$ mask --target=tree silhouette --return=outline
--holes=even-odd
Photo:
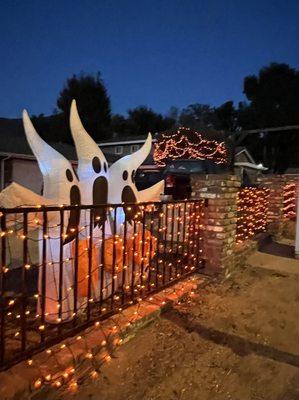
[[[179,117],[179,123],[183,126],[197,130],[201,131],[200,130],[208,128],[214,128],[216,124],[216,117],[214,108],[207,104],[201,104],[195,103],[197,104],[192,104],[182,110]]]
[[[142,135],[146,134],[150,132],[154,133],[164,131],[173,127],[175,123],[174,119],[169,117],[165,117],[160,114],[155,112],[151,109],[145,106],[140,106],[135,108],[128,111],[128,123],[131,129],[132,129],[132,133],[138,135]]]
[[[256,121],[258,127],[281,126],[295,124],[299,124],[299,71],[297,71],[286,64],[271,63],[269,66],[262,68],[257,76],[252,75],[244,78],[244,89],[243,91],[250,102],[250,106],[255,113]]]
[[[101,78],[100,71],[95,76],[82,74],[73,76],[67,80],[66,85],[60,93],[57,102],[58,110],[62,111],[67,127],[69,124],[69,119],[70,107],[72,99],[76,100],[78,109],[83,125],[92,137],[96,140],[101,140],[109,136],[111,120],[111,111],[110,100],[107,94],[107,91]]]
[[[295,125],[299,125],[299,72],[286,64],[271,63],[269,66],[262,68],[259,72],[258,76],[253,75],[245,77],[244,82],[244,93],[249,101],[249,105],[240,104],[238,112],[239,116],[239,123],[244,129],[257,128],[261,128],[261,133],[263,128]],[[253,149],[259,147],[260,151],[256,153],[260,158],[273,172],[282,173],[290,166],[294,165],[298,157],[299,149],[299,131],[282,131],[273,133],[264,133],[258,136],[252,136],[246,140],[248,147]]]

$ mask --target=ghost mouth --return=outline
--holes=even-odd
[[[132,205],[129,207],[124,207],[125,217],[126,215],[126,220],[131,224],[133,220],[136,221],[140,218],[139,217],[140,207],[136,205]],[[123,203],[137,203],[137,199],[131,187],[127,185],[123,189],[121,197]]]
[[[64,245],[70,242],[76,237],[79,225],[80,219],[80,208],[75,208],[77,209],[71,209],[70,211],[68,225],[66,231],[66,237],[63,243],[63,245]],[[81,203],[81,197],[79,188],[76,184],[71,187],[70,194],[70,204],[73,205],[80,205]]]
[[[96,178],[93,184],[93,205],[103,204],[107,204],[108,194],[108,183],[106,177],[102,176]],[[106,219],[106,208],[104,207],[94,208],[94,227],[98,226],[98,227],[102,226],[104,222]]]

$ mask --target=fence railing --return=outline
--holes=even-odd
[[[87,206],[41,206],[0,210],[1,230],[0,311],[0,369],[3,369],[40,351],[79,331],[98,320],[105,318],[188,275],[203,266],[202,255],[201,215],[203,204],[200,200],[189,201]]]
[[[254,236],[258,233],[266,231],[268,205],[269,189],[252,187],[246,187],[239,190],[237,198],[237,225],[236,240],[238,244]]]

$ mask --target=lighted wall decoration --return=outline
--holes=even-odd
[[[108,169],[108,163],[102,152],[84,128],[80,120],[75,101],[73,101],[70,114],[70,126],[78,157],[78,172],[74,171],[69,161],[49,145],[38,135],[26,111],[23,112],[23,122],[26,136],[43,176],[44,186],[44,195],[40,196],[20,185],[14,183],[0,194],[1,206],[14,207],[28,205],[59,205],[63,209],[65,205],[77,205],[86,204],[91,205],[106,204],[106,207],[95,208],[93,214],[93,225],[92,234],[96,240],[93,244],[92,271],[92,295],[95,300],[99,295],[99,267],[101,263],[101,247],[105,244],[105,268],[102,284],[102,297],[107,298],[111,293],[111,286],[120,284],[119,276],[123,269],[127,268],[125,280],[128,283],[132,275],[131,266],[134,258],[135,283],[141,279],[141,263],[148,263],[155,251],[156,241],[151,236],[149,231],[145,229],[144,239],[145,257],[140,257],[142,222],[135,223],[144,208],[137,203],[141,201],[155,201],[164,188],[163,181],[148,189],[138,192],[135,183],[135,175],[137,169],[147,157],[151,149],[151,134],[140,150],[119,160]],[[78,311],[86,306],[87,286],[88,242],[90,214],[89,210],[74,209],[69,211],[64,210],[64,221],[62,227],[60,212],[52,212],[46,234],[41,229],[42,221],[35,216],[29,221],[29,228],[33,227],[38,230],[40,252],[40,266],[42,262],[42,243],[46,236],[47,242],[46,263],[45,315],[47,322],[57,323],[74,317],[74,261],[76,254],[79,258],[76,289],[79,295],[76,307]],[[124,258],[122,238],[125,224],[127,229],[128,248],[135,249],[135,254],[129,252]],[[116,246],[117,258],[113,277],[111,269],[113,262],[111,249]],[[61,261],[61,239],[63,244],[63,276],[58,275]],[[109,204],[119,204],[116,214],[108,208]],[[39,293],[43,292],[41,276],[39,276]],[[151,243],[152,255],[148,254],[149,243]],[[74,238],[78,235],[78,244],[76,249]],[[58,287],[62,287],[59,300]],[[126,206],[126,202],[135,204]],[[105,231],[104,239],[100,236]],[[42,305],[38,301],[38,309]]]
[[[227,162],[227,153],[224,142],[218,142],[214,140],[204,140],[201,134],[184,127],[180,127],[176,133],[164,133],[155,145],[154,155],[154,159],[157,164],[165,167],[167,160],[192,159],[196,159],[203,160],[208,159],[218,164],[222,164]]]
[[[287,219],[294,220],[296,217],[296,184],[295,182],[291,182],[287,184],[286,184],[283,189],[284,190],[283,209],[283,213],[285,218]]]
[[[258,233],[266,231],[268,205],[269,189],[250,187],[246,187],[239,190],[237,198],[237,231],[236,235],[237,243],[240,243],[252,237]]]

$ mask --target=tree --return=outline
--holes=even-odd
[[[60,114],[54,114],[50,116],[45,116],[41,114],[38,116],[33,116],[32,121],[37,130],[41,136],[45,141],[52,142],[71,143],[71,134],[69,130],[69,124],[66,124],[63,114],[59,113]]]
[[[250,102],[250,106],[255,113],[258,127],[281,126],[295,124],[299,124],[299,71],[297,71],[286,64],[271,63],[269,66],[262,68],[257,76],[253,75],[245,77],[244,82],[244,89],[243,91]]]
[[[154,133],[164,131],[174,126],[175,120],[169,117],[165,117],[160,114],[153,111],[152,109],[145,106],[140,106],[135,108],[128,111],[128,123],[131,128],[133,133],[137,135],[142,135],[146,134],[150,132]]]
[[[236,111],[233,104],[233,101],[228,101],[223,104],[217,108],[215,110],[215,117],[216,115],[215,122],[216,128],[227,131],[232,131],[235,129],[236,121]]]
[[[271,63],[269,66],[262,68],[259,72],[258,76],[252,75],[245,77],[244,82],[244,93],[249,101],[249,105],[240,104],[238,112],[239,123],[244,129],[259,128],[276,127],[299,124],[299,71],[298,71],[286,64]],[[258,146],[260,149],[261,160],[274,172],[282,173],[294,162],[297,157],[299,150],[299,133],[292,131],[284,131],[273,133],[266,133],[259,137],[253,136],[247,139],[247,144],[249,148],[254,148]]]
[[[62,111],[67,126],[69,126],[69,117],[71,102],[74,98],[76,100],[79,113],[84,126],[91,136],[96,140],[101,140],[109,135],[110,131],[111,117],[111,109],[110,100],[107,94],[107,91],[102,80],[99,71],[95,76],[82,74],[73,76],[67,80],[66,84],[62,91],[61,91],[57,100],[57,108]]]
[[[113,133],[119,135],[119,136],[128,135],[132,134],[132,127],[129,120],[123,116],[118,114],[114,114],[111,118],[111,129]]]
[[[178,107],[174,106],[171,106],[169,110],[166,115],[166,117],[172,119],[174,122],[174,124],[177,124],[179,116],[179,111]]]
[[[209,105],[205,104],[201,104],[195,103],[197,104],[192,104],[187,107],[181,111],[179,119],[179,123],[183,126],[197,130],[202,130],[208,128],[214,128],[216,124],[216,118],[215,109]]]

